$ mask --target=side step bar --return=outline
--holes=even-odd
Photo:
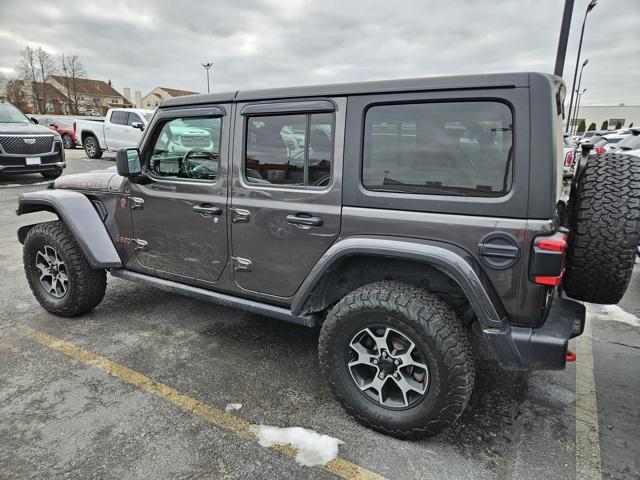
[[[155,277],[124,269],[109,269],[112,276],[160,288],[167,291],[229,307],[237,308],[246,311],[309,327],[315,326],[317,322],[315,317],[306,315],[302,316],[295,316],[288,309],[225,294],[168,280]]]

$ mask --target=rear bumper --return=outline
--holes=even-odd
[[[0,154],[0,174],[27,173],[34,173],[61,169],[66,167],[66,163],[63,154],[56,152],[55,153],[46,155],[40,155],[41,163],[37,165],[26,165],[26,157],[14,156],[5,156]]]
[[[585,318],[585,306],[578,302],[564,298],[555,298],[550,308],[544,324],[538,328],[519,327],[513,326],[503,332],[483,330],[491,344],[500,363],[505,367],[526,370],[557,370],[565,368],[568,343],[571,338],[583,333]]]

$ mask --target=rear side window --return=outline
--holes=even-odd
[[[110,122],[116,124],[125,125],[127,124],[127,120],[128,112],[122,111],[114,111],[111,115]]]
[[[245,170],[246,182],[254,184],[271,184],[281,186],[314,187],[322,187],[329,184],[332,169],[334,117],[332,113],[320,113],[316,114],[303,114],[260,116],[248,117],[247,124]]]
[[[375,106],[366,111],[362,180],[367,190],[400,193],[496,197],[504,195],[511,189],[513,162],[513,123],[511,111],[506,105],[498,102],[448,102],[444,103],[406,104]]]
[[[128,122],[126,123],[130,126],[132,126],[134,122],[142,123],[142,121],[140,117],[135,113],[129,113],[128,118]]]

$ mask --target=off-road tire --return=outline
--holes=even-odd
[[[75,145],[72,138],[69,134],[63,134],[62,137],[63,147],[66,149],[75,149]]]
[[[23,260],[26,276],[30,287],[34,295],[42,307],[53,314],[64,317],[71,317],[83,314],[91,310],[100,303],[104,296],[106,287],[106,270],[92,268],[87,261],[78,243],[63,222],[59,221],[37,224],[29,230],[24,241]],[[57,251],[64,261],[69,279],[67,291],[63,297],[57,298],[48,293],[40,283],[38,270],[36,266],[36,253],[45,245],[49,245]]]
[[[100,159],[103,153],[100,147],[98,140],[95,136],[91,135],[85,138],[83,144],[84,149],[87,156],[92,159]]]
[[[575,199],[571,200],[569,208],[569,224],[570,234],[564,288],[568,295],[578,300],[601,304],[614,304],[619,302],[626,290],[630,280],[640,239],[640,159],[628,155],[607,154],[600,157],[590,157],[575,189]]]
[[[54,169],[56,170],[52,170],[40,172],[43,177],[49,179],[54,179],[59,177],[62,173],[62,169]]]
[[[447,304],[429,292],[411,284],[395,281],[381,281],[361,287],[345,296],[329,313],[322,327],[319,342],[319,355],[321,368],[337,399],[353,417],[366,426],[397,437],[407,439],[434,435],[453,424],[463,412],[472,392],[475,375],[473,354],[469,337],[459,320]],[[428,363],[430,379],[428,389],[424,397],[418,404],[403,410],[388,409],[364,395],[352,379],[345,361],[345,351],[354,333],[372,321],[365,318],[372,312],[382,313],[391,328],[397,328],[408,334]]]

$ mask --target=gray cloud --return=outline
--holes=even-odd
[[[157,85],[206,92],[205,74],[199,63],[213,60],[213,91],[362,80],[457,74],[531,70],[550,72],[553,68],[563,4],[562,0],[540,0],[533,2],[499,0],[363,1],[280,1],[238,0],[222,2],[148,0],[91,2],[70,0],[50,3],[0,0],[0,71],[10,75],[20,49],[27,45],[41,45],[54,53],[79,54],[91,78],[110,79],[118,90],[126,86],[146,92]],[[640,104],[640,39],[636,33],[640,24],[640,1],[603,0],[589,16],[582,57],[590,60],[582,81],[587,90],[583,104]],[[571,83],[580,26],[587,0],[577,0],[565,74],[566,83]]]

